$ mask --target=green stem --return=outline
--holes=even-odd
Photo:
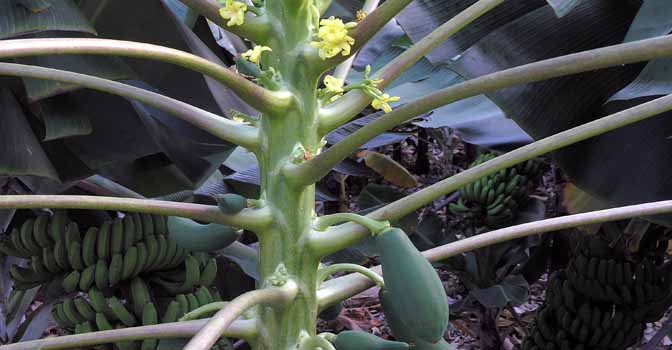
[[[658,215],[672,212],[672,201],[661,201],[596,211],[542,220],[501,229],[480,234],[422,252],[431,262],[438,262],[457,255],[477,249],[531,235],[557,231],[587,225],[627,219],[635,217]],[[368,279],[354,274],[349,275],[326,281],[318,292],[320,307],[326,307],[341,300],[346,299],[361,292],[372,286],[372,282]],[[376,266],[373,271],[380,271],[380,266]]]
[[[332,76],[341,80],[345,80],[348,75],[351,68],[356,58],[356,54],[353,54],[344,62],[340,64],[336,67]],[[362,10],[367,15],[373,11],[378,7],[380,0],[366,0],[363,5]]]
[[[198,307],[198,308],[187,313],[180,318],[179,321],[187,321],[194,320],[202,318],[207,315],[211,314],[220,310],[227,306],[231,302],[225,301],[219,302],[214,302]]]
[[[154,92],[110,80],[83,74],[54,69],[35,66],[6,63],[0,63],[0,75],[52,80],[69,83],[139,101],[169,113],[219,138],[255,150],[258,146],[258,132],[257,128],[234,122],[223,117],[191,105]]]
[[[37,349],[48,350],[82,348],[103,344],[132,340],[156,339],[187,338],[197,333],[206,323],[209,319],[197,320],[127,328],[105,331],[101,331],[72,335],[53,337],[30,341],[4,345],[0,346],[0,350],[33,350]],[[233,323],[223,332],[223,336],[246,339],[252,339],[257,335],[256,320],[240,320]]]
[[[373,121],[350,135],[323,153],[309,161],[298,165],[290,165],[285,171],[286,175],[303,183],[314,183],[329,172],[331,168],[357,150],[362,145],[378,135],[421,114],[455,101],[523,83],[528,83],[589,71],[619,65],[645,61],[657,58],[672,56],[672,36],[666,36],[591,50],[528,64],[479,77],[435,92],[405,105]]]
[[[376,284],[379,288],[383,289],[385,285],[384,279],[377,273],[370,269],[360,265],[348,263],[341,263],[327,266],[319,270],[318,275],[318,285],[320,285],[329,277],[335,273],[347,271],[352,272],[356,272],[362,274]]]
[[[220,211],[217,206],[143,199],[121,198],[97,196],[55,195],[2,195],[0,199],[0,209],[36,209],[40,208],[71,209],[112,210],[148,213],[169,216],[179,216],[206,222],[222,224],[241,228],[256,232],[264,230],[271,224],[272,218],[268,208],[258,209],[246,209],[236,214],[225,214]]]
[[[540,140],[512,151],[455,175],[388,205],[366,216],[376,220],[397,220],[421,207],[430,203],[439,197],[454,191],[480,178],[528,160],[610,131],[663,113],[672,110],[672,94],[622,111],[576,127]],[[337,251],[355,243],[368,235],[368,230],[361,226],[347,224],[338,226],[319,235],[313,235],[310,244],[319,254],[327,254]]]
[[[230,88],[241,98],[261,111],[281,111],[292,103],[292,98],[288,93],[279,91],[275,92],[269,91],[257,85],[223,66],[216,64],[198,56],[182,51],[166,47],[143,43],[106,39],[82,38],[50,38],[48,39],[26,39],[4,40],[0,48],[0,58],[11,58],[40,55],[86,54],[105,55],[114,55],[162,61],[181,66],[198,72],[213,78]]]
[[[365,18],[351,31],[350,36],[354,38],[355,42],[351,50],[353,54],[359,50],[386,24],[407,6],[413,0],[388,0]],[[325,71],[348,59],[348,57],[340,55],[324,60],[318,57],[316,51],[313,51],[312,60],[315,64],[320,66],[322,71]]]
[[[188,343],[183,350],[195,350],[210,349],[219,339],[222,335],[223,331],[229,327],[234,321],[248,309],[256,305],[270,305],[274,307],[281,307],[295,298],[298,292],[298,286],[293,280],[288,280],[283,286],[277,287],[272,287],[251,291],[243,294],[235,298],[225,307],[216,313],[206,324]]]
[[[387,221],[379,221],[368,218],[365,216],[352,213],[338,213],[334,214],[322,216],[314,221],[313,227],[318,231],[323,231],[335,224],[349,221],[357,223],[367,228],[374,235],[390,227],[390,223]]]
[[[384,79],[380,85],[381,89],[395,80],[405,71],[434,49],[465,27],[506,0],[480,0],[449,20],[412,46],[381,69],[376,75],[374,79]],[[339,101],[334,104],[324,108],[321,112],[321,119],[320,132],[325,134],[350,120],[360,112],[372,101],[371,97],[360,91],[355,91],[345,96]]]

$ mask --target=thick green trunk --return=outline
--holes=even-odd
[[[314,335],[317,315],[316,280],[320,257],[313,254],[305,247],[305,237],[311,229],[314,214],[315,194],[314,186],[296,187],[282,175],[282,168],[289,162],[301,162],[317,152],[320,140],[317,131],[317,118],[318,106],[316,91],[319,74],[309,71],[309,64],[303,61],[302,48],[310,41],[309,17],[309,7],[299,5],[293,8],[279,1],[268,1],[267,10],[272,22],[284,28],[281,35],[270,43],[273,50],[266,59],[282,78],[282,84],[298,98],[290,111],[282,115],[264,115],[261,124],[262,147],[258,154],[262,179],[262,199],[273,212],[274,222],[270,230],[260,233],[260,270],[262,281],[273,275],[280,266],[284,266],[290,277],[296,281],[300,289],[298,297],[285,308],[271,307],[261,307],[259,316],[260,336],[254,344],[255,350],[294,350],[301,334]]]

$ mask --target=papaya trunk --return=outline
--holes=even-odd
[[[272,22],[282,24],[283,30],[271,44],[273,51],[266,57],[281,77],[281,84],[296,96],[296,102],[289,112],[278,115],[263,115],[260,127],[262,144],[257,156],[259,160],[261,175],[261,198],[272,211],[274,223],[268,231],[259,233],[260,276],[262,284],[280,268],[299,284],[299,296],[286,308],[270,307],[261,307],[259,321],[260,333],[253,345],[254,350],[286,350],[295,349],[301,335],[314,335],[318,309],[316,294],[317,284],[317,273],[320,257],[310,252],[304,245],[306,234],[310,231],[314,213],[315,197],[315,186],[297,187],[284,177],[281,169],[289,162],[300,162],[308,159],[317,152],[320,140],[317,130],[319,107],[316,94],[319,72],[310,71],[310,64],[304,61],[300,48],[310,40],[309,24],[310,16],[308,5],[294,0],[291,6],[285,1],[269,1],[266,5],[267,12]]]

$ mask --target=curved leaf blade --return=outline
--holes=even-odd
[[[52,2],[49,8],[36,13],[19,4],[14,0],[0,1],[0,39],[12,38],[28,34],[45,31],[65,31],[96,34],[95,30],[82,14],[71,0],[61,0]]]

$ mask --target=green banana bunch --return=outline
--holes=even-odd
[[[545,303],[539,310],[530,334],[525,340],[522,349],[625,349],[635,343],[641,336],[646,323],[655,321],[661,318],[672,302],[672,288],[668,274],[662,274],[651,256],[629,257],[635,261],[628,261],[605,241],[598,236],[583,239],[579,244],[574,257],[566,269],[555,273],[550,279]]]
[[[27,220],[21,225],[20,229],[15,228],[9,234],[5,234],[0,240],[0,252],[6,255],[29,259],[33,256],[42,256],[44,249],[52,249],[57,241],[65,240],[65,226],[68,221],[67,216],[62,212],[57,212],[52,216],[44,214]]]
[[[629,315],[640,322],[654,322],[662,317],[667,305],[672,304],[672,287],[668,276],[659,272],[659,268],[651,257],[645,256],[636,262],[626,261],[621,257],[614,257],[609,252],[609,248],[606,242],[599,238],[595,237],[583,243],[579,248],[576,255],[567,268],[566,272],[569,280],[575,289],[594,302],[610,303],[621,306],[628,311]]]
[[[195,255],[188,255],[184,260],[184,269],[180,269],[167,271],[158,272],[154,274],[150,281],[174,295],[192,292],[195,286],[203,286],[208,287],[213,283],[217,273],[217,261],[213,258],[206,259],[204,254],[197,254]]]
[[[178,295],[160,308],[153,300],[149,289],[142,279],[136,277],[131,282],[130,289],[131,299],[125,301],[114,296],[105,298],[101,292],[94,287],[88,292],[88,300],[83,297],[67,299],[53,307],[52,314],[59,326],[72,331],[76,334],[101,330],[119,329],[119,328],[175,322],[185,314],[207,304],[221,300],[218,293],[213,293],[207,287],[202,287],[192,293]],[[120,349],[136,348],[150,350],[155,350],[160,342],[156,339],[147,339],[140,342],[114,344]]]
[[[67,297],[52,308],[53,319],[64,329],[70,333],[78,334],[100,330],[107,330],[177,321],[187,313],[221,299],[218,292],[209,290],[217,275],[217,261],[205,253],[191,253],[170,237],[167,218],[156,215],[130,213],[96,227],[89,227],[84,230],[76,223],[69,220],[66,211],[56,211],[53,216],[44,215],[29,219],[0,240],[0,251],[29,261],[10,267],[9,273],[15,284],[8,305],[8,310],[18,304],[26,289],[44,284],[55,278],[61,279],[61,285],[67,293],[80,291],[77,296]],[[153,339],[114,344],[119,349],[160,349],[160,341]],[[231,343],[222,341],[213,349],[230,349]],[[178,236],[187,235],[189,230],[185,229]]]
[[[528,200],[528,194],[535,178],[541,174],[541,162],[530,160],[510,168],[501,170],[495,173],[482,178],[463,187],[459,190],[460,198],[457,203],[450,203],[449,210],[456,215],[476,217],[489,227],[501,227],[509,223],[515,218],[516,210]],[[475,161],[470,164],[470,168],[477,166],[496,157],[495,153],[483,153]]]
[[[545,302],[538,312],[530,333],[523,343],[523,350],[555,348],[563,350],[590,349],[618,349],[623,350],[636,343],[644,329],[644,323],[637,321],[629,315],[628,311],[613,304],[596,303],[589,300],[582,294],[573,288],[564,271],[554,273],[550,280]]]

